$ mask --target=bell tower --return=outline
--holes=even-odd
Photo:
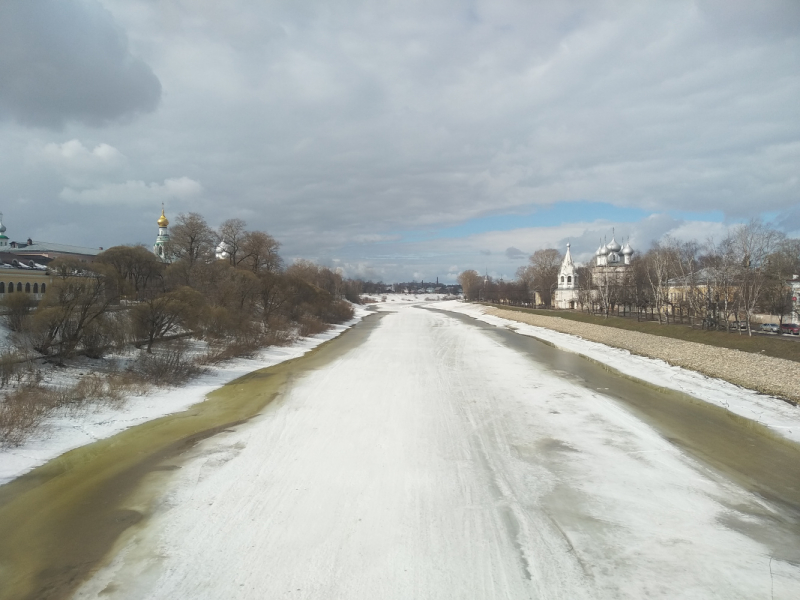
[[[156,222],[159,228],[157,237],[153,249],[154,254],[160,258],[163,261],[167,262],[165,251],[165,245],[169,240],[169,236],[167,228],[169,224],[169,222],[165,215],[163,202],[162,205],[162,213]]]

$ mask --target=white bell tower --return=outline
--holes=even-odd
[[[163,202],[162,205],[162,213],[157,222],[159,229],[157,238],[153,248],[153,253],[163,261],[167,261],[165,250],[165,246],[169,239],[168,228],[169,222],[165,215]]]
[[[568,242],[567,249],[558,276],[557,287],[554,297],[554,307],[562,309],[575,309],[578,305],[578,275],[571,254],[570,245]]]

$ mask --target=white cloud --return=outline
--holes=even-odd
[[[360,234],[352,237],[352,241],[356,243],[375,243],[387,241],[393,241],[400,240],[402,237],[398,234],[385,235],[387,234]]]
[[[39,149],[39,156],[42,161],[66,172],[76,171],[83,172],[103,172],[117,169],[124,164],[126,157],[116,148],[106,143],[99,143],[92,150],[76,138],[60,144],[53,142],[47,143]]]
[[[170,200],[184,200],[198,196],[204,191],[200,183],[187,177],[181,177],[172,179],[167,179],[161,184],[155,182],[149,183],[142,181],[127,181],[123,183],[107,184],[94,188],[78,190],[66,187],[59,194],[60,198],[68,202],[83,205],[111,205],[116,204],[133,205],[151,205]]]

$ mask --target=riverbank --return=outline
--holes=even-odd
[[[577,336],[592,341],[627,350],[632,353],[660,360],[766,394],[778,396],[797,404],[800,400],[800,363],[783,359],[638,332],[516,311],[487,307],[486,313],[502,318]]]
[[[20,445],[0,449],[0,485],[7,483],[41,465],[71,450],[115,435],[125,430],[158,418],[183,411],[205,399],[208,394],[227,383],[254,371],[279,364],[302,356],[326,341],[336,337],[357,323],[371,311],[357,305],[354,319],[340,325],[332,325],[328,331],[299,339],[289,346],[274,346],[263,349],[252,358],[238,358],[207,367],[205,374],[177,387],[157,388],[144,395],[131,395],[116,403],[101,403],[90,405],[78,412],[63,410],[48,417],[36,433]]]

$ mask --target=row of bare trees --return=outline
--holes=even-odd
[[[780,321],[797,319],[790,282],[800,273],[800,240],[790,238],[759,220],[752,220],[746,224],[735,227],[721,240],[710,239],[703,243],[692,241],[683,242],[667,236],[656,243],[635,267],[632,273],[633,281],[626,282],[628,289],[643,288],[636,300],[640,306],[652,306],[659,320],[667,322],[671,317],[686,318],[694,325],[697,321],[705,325],[730,327],[731,323],[740,321],[749,332],[754,313],[774,315]]]
[[[150,351],[156,342],[178,336],[198,336],[231,351],[233,355],[250,353],[258,347],[286,339],[295,333],[306,335],[324,330],[330,324],[351,319],[353,308],[345,299],[359,302],[359,282],[344,279],[340,273],[304,260],[285,267],[278,252],[280,244],[266,232],[247,230],[245,221],[231,218],[214,231],[199,213],[179,214],[170,231],[170,240],[166,247],[166,263],[143,246],[116,246],[105,251],[91,264],[61,258],[48,265],[54,280],[38,307],[27,294],[7,294],[4,319],[20,340],[39,355],[65,358],[79,353],[98,358],[111,349],[133,343]]]
[[[630,266],[622,267],[611,273],[593,277],[591,265],[577,268],[579,287],[577,304],[585,310],[606,315],[633,313],[667,323],[675,319],[710,327],[730,327],[731,323],[741,321],[749,329],[754,313],[768,313],[782,321],[799,320],[790,281],[800,273],[800,240],[790,238],[759,220],[753,220],[745,224],[733,227],[722,240],[683,241],[667,236],[654,243],[648,252],[634,260]],[[473,270],[464,271],[459,277],[466,299],[525,305],[552,306],[562,255],[557,249],[537,250],[530,258],[528,265],[518,269],[516,281],[496,281]]]

